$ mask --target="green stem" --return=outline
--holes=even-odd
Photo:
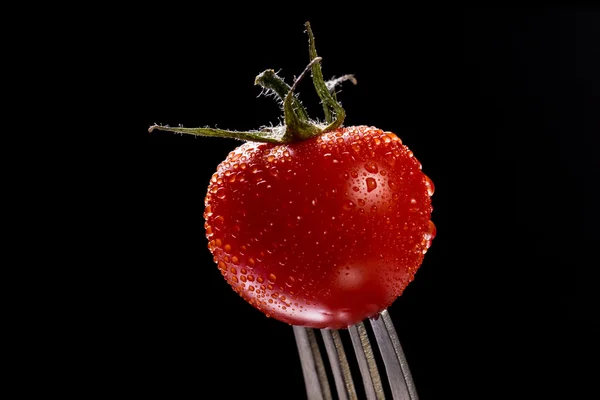
[[[320,64],[321,58],[317,56],[314,37],[309,22],[305,23],[309,38],[309,48],[310,62],[290,88],[273,70],[267,70],[257,76],[254,83],[272,91],[283,101],[283,108],[285,125],[250,131],[235,131],[212,128],[191,128],[154,125],[149,128],[149,132],[159,130],[198,136],[219,137],[224,137],[247,141],[274,143],[289,143],[312,138],[325,132],[337,129],[342,125],[345,117],[345,111],[337,100],[335,86],[347,80],[357,83],[353,75],[345,75],[327,82],[324,81]],[[307,112],[294,92],[298,84],[310,69],[312,72],[313,84],[323,104],[327,126],[318,123],[309,119]]]
[[[313,67],[312,72],[313,83],[316,90],[318,94],[321,99],[326,122],[330,124],[333,120],[328,104],[324,101],[320,91],[322,90],[322,86],[317,83],[319,79],[324,82],[324,78],[322,73],[322,69],[319,63]],[[311,61],[317,57],[316,47],[315,42],[314,36],[309,22],[304,23],[309,36],[309,56]]]
[[[284,138],[291,141],[295,138],[303,140],[317,135],[323,132],[321,128],[316,125],[300,119],[294,111],[293,104],[294,95],[293,93],[299,83],[307,72],[322,60],[320,57],[315,57],[308,65],[295,81],[288,92],[284,100],[284,119],[286,126],[286,131]]]
[[[335,91],[336,86],[337,86],[346,81],[350,81],[355,85],[357,85],[357,81],[353,74],[348,74],[342,76],[338,78],[332,79],[326,82],[326,86],[327,88],[330,92],[332,96],[337,102],[337,99]]]
[[[155,124],[148,129],[148,132],[151,133],[155,130],[165,131],[177,133],[188,134],[197,136],[230,138],[247,141],[274,143],[281,143],[286,141],[284,137],[283,129],[277,129],[284,127],[265,128],[261,131],[234,131],[211,128],[196,128],[174,127],[164,126]]]
[[[320,64],[317,63],[312,66],[313,83],[316,91],[323,103],[326,119],[329,124],[324,131],[328,131],[336,129],[342,125],[345,118],[345,111],[335,98],[331,94],[324,80]],[[305,26],[309,37],[309,54],[311,60],[315,59],[317,55],[314,36],[309,22],[305,22]],[[335,116],[335,121],[329,109],[329,108],[333,109]]]
[[[272,90],[282,101],[290,91],[290,86],[281,78],[276,74],[274,70],[270,69],[264,71],[257,76],[254,83],[266,89]],[[292,105],[294,110],[300,119],[307,122],[309,118],[306,110],[301,103],[296,94],[294,94],[292,100]]]

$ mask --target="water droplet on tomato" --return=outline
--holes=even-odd
[[[258,284],[259,283],[263,283],[264,281],[264,279],[263,278],[259,276],[257,279]]]
[[[358,172],[356,171],[351,171],[351,175],[353,178],[357,178],[358,176]]]
[[[376,211],[377,213],[377,206],[373,205],[371,208],[371,212],[375,213]]]
[[[402,143],[402,142],[399,137],[397,137],[394,133],[390,132],[385,132],[386,136],[392,140],[390,141],[396,141]]]
[[[358,192],[360,190],[359,187],[355,186],[352,187],[354,188],[352,188],[354,192]]]
[[[216,239],[215,242],[215,246],[220,248],[222,246],[222,242],[221,239]]]
[[[231,248],[231,245],[227,244],[226,244],[223,249],[225,250],[223,251],[230,252]]]
[[[269,274],[268,278],[269,282],[275,283],[276,281],[276,277],[273,273]]]
[[[364,206],[366,203],[367,202],[363,199],[359,199],[358,202],[360,206]]]
[[[218,268],[221,270],[226,270],[226,265],[223,261],[219,261],[218,264]]]
[[[388,185],[393,191],[397,191],[398,190],[398,186],[394,181],[390,179],[389,181],[388,179]]]
[[[217,216],[215,219],[215,223],[218,224],[222,224],[224,221],[224,217],[222,216]]]
[[[377,173],[378,172],[378,168],[376,164],[374,162],[370,161],[364,165],[364,168],[369,172],[373,173]]]
[[[351,144],[351,148],[356,152],[360,152],[360,147],[358,143],[355,142]]]
[[[247,277],[248,281],[253,282],[255,280],[253,275],[248,275]]]
[[[355,203],[354,203],[351,201],[346,201],[342,206],[343,209],[347,211],[351,211],[355,207]]]
[[[272,162],[276,159],[275,158],[273,155],[269,155],[267,158],[267,161],[271,163]]]
[[[232,256],[231,261],[232,263],[236,265],[239,264],[239,260],[237,256]]]
[[[395,166],[397,159],[396,161],[396,156],[390,152],[386,153],[386,158],[384,158],[383,163],[389,168],[393,170]]]
[[[236,268],[232,267],[231,266],[230,272],[233,274],[237,274],[237,272]]]
[[[255,260],[251,257],[249,258],[247,263],[249,267],[253,267],[255,264]]]
[[[369,177],[369,178],[366,179],[367,191],[370,192],[376,189],[377,185],[377,183],[375,179]]]
[[[426,242],[426,246],[428,249],[431,245],[432,240],[435,238],[436,234],[436,229],[435,225],[432,221],[428,221],[428,229],[426,233],[424,235],[424,239]]]
[[[247,281],[247,277],[243,275],[242,276],[241,274],[240,279],[242,282],[246,282]]]
[[[433,183],[429,177],[427,176],[425,176],[426,180],[425,182],[426,184],[428,196],[430,196],[431,197],[434,193],[435,188]]]
[[[293,286],[295,282],[295,278],[292,276],[288,276],[285,282],[286,286],[291,287]]]

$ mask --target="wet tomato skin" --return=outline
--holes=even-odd
[[[400,295],[413,278],[435,234],[435,226],[431,221],[433,184],[421,170],[421,165],[396,135],[371,127],[359,126],[341,128],[307,140],[290,144],[244,143],[229,154],[211,178],[205,201],[205,224],[208,246],[221,273],[234,290],[255,307],[271,317],[290,324],[318,328],[346,328],[385,309]]]

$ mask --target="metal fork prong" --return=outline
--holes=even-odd
[[[378,318],[370,320],[386,370],[392,394],[394,400],[416,400],[416,397],[412,397],[409,391],[408,387],[396,347],[400,345],[394,329],[393,333],[389,331],[384,319],[385,310]],[[397,343],[395,345],[391,335],[393,334]]]
[[[321,334],[322,334],[326,350],[332,370],[333,375],[339,400],[358,400],[350,369],[338,330],[321,329]]]
[[[381,311],[381,316],[385,325],[397,356],[407,385],[411,400],[418,400],[418,397],[416,389],[408,363],[400,342],[392,320],[387,310]]]
[[[356,356],[361,374],[367,400],[384,400],[385,396],[379,373],[370,342],[364,324],[361,322],[348,328]]]
[[[323,361],[313,329],[293,325],[293,329],[299,353],[304,379],[308,400],[332,400],[332,396]]]

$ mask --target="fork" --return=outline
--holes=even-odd
[[[325,364],[322,358],[316,331],[320,331],[323,345],[326,351],[337,394],[338,400],[358,400],[357,393],[352,376],[352,371],[345,352],[340,333],[345,334],[343,331],[324,329],[319,330],[297,326],[293,326],[294,333],[301,363],[308,400],[329,400],[333,399]],[[384,310],[377,317],[369,320],[386,372],[390,391],[394,400],[417,400],[418,397],[408,365],[394,326],[388,311]],[[367,400],[376,400],[385,399],[385,393],[384,388],[365,324],[361,322],[347,328],[352,343]]]

